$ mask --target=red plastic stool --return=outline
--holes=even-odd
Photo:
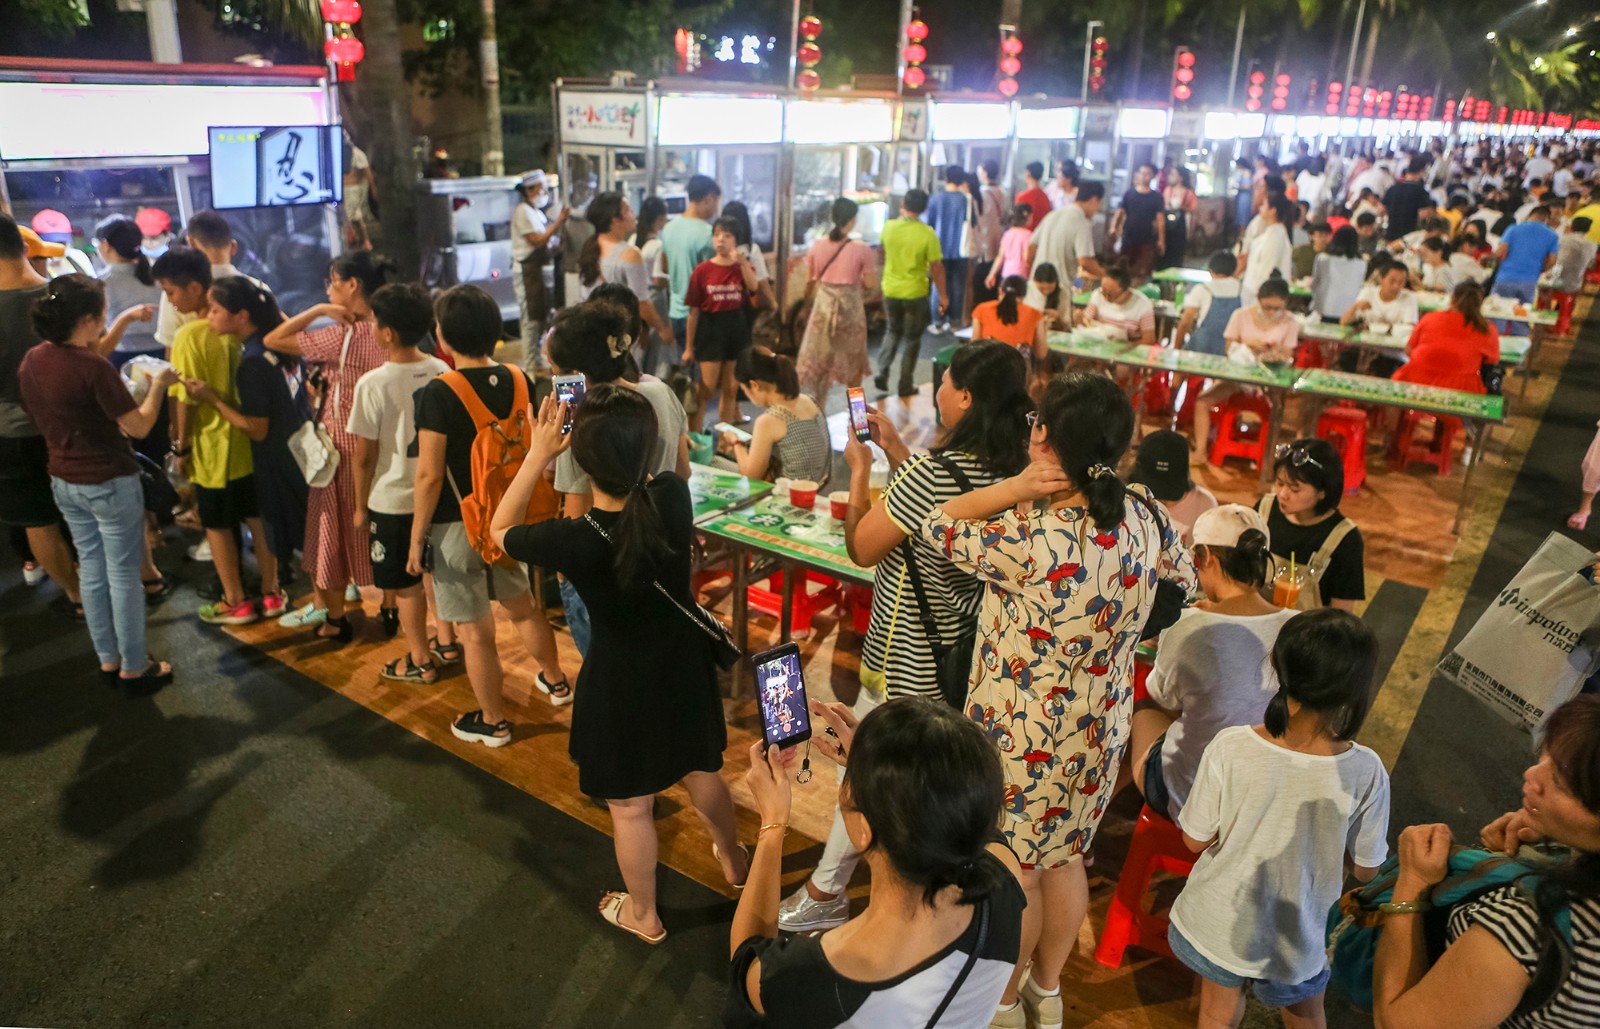
[[[1549,294],[1551,305],[1558,313],[1558,319],[1552,330],[1555,335],[1565,336],[1570,333],[1572,316],[1576,297],[1576,293],[1552,290]]]
[[[1168,918],[1166,913],[1144,911],[1144,898],[1154,874],[1159,871],[1187,877],[1198,857],[1183,841],[1181,830],[1174,823],[1144,806],[1141,811],[1133,832],[1127,857],[1108,910],[1106,925],[1095,953],[1096,962],[1114,969],[1121,965],[1125,949],[1132,945],[1169,957],[1173,955],[1167,940]]]
[[[1357,492],[1363,484],[1366,476],[1365,462],[1367,419],[1366,412],[1352,406],[1336,405],[1328,408],[1319,416],[1316,427],[1316,437],[1329,441],[1340,454],[1344,468],[1345,489],[1347,493]]]
[[[1209,459],[1213,465],[1221,466],[1228,457],[1245,458],[1260,465],[1265,461],[1267,441],[1270,437],[1270,404],[1266,398],[1258,395],[1239,393],[1227,399],[1219,410],[1216,441],[1212,446]],[[1253,421],[1242,418],[1243,414],[1255,415]]]
[[[1204,387],[1205,378],[1196,376],[1186,376],[1174,386],[1174,402],[1176,409],[1173,417],[1175,426],[1180,429],[1193,427],[1194,413],[1198,405],[1198,399]]]
[[[1294,367],[1305,369],[1316,369],[1328,367],[1328,362],[1321,341],[1302,339],[1297,346],[1294,363]]]
[[[1394,451],[1395,468],[1404,471],[1413,461],[1433,464],[1441,477],[1448,477],[1453,460],[1453,447],[1456,436],[1464,428],[1461,420],[1452,416],[1434,415],[1408,409],[1402,416],[1395,438]],[[1415,437],[1416,431],[1423,422],[1431,419],[1434,423],[1431,435],[1419,442]]]
[[[845,584],[844,589],[844,597],[851,615],[853,632],[860,636],[865,636],[869,628],[873,595],[872,588]]]
[[[1164,372],[1151,374],[1144,385],[1143,396],[1144,411],[1147,415],[1162,416],[1172,413],[1173,391],[1170,373]]]
[[[808,571],[802,571],[794,589],[791,616],[791,630],[798,633],[809,632],[814,614],[839,605],[842,600],[841,584],[832,578]],[[751,609],[775,617],[781,617],[782,608],[783,572],[769,576],[765,587],[751,585],[748,589],[748,601]],[[820,587],[814,593],[810,588],[811,584]]]

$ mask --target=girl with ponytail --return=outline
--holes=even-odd
[[[598,911],[607,922],[652,944],[666,937],[656,905],[654,795],[681,781],[714,840],[713,855],[730,885],[744,884],[749,858],[737,841],[730,793],[719,775],[727,742],[710,627],[696,601],[690,582],[693,511],[687,481],[672,471],[651,476],[651,453],[658,437],[655,409],[637,390],[614,384],[592,387],[578,408],[569,434],[562,433],[567,407],[549,396],[540,407],[526,459],[496,511],[491,527],[495,541],[513,558],[561,573],[574,586],[588,610],[594,640],[577,679],[569,751],[578,766],[580,790],[607,803],[613,816],[615,847],[627,891],[606,893]],[[517,525],[548,465],[569,449],[592,483],[593,507],[582,517]]]
[[[1031,421],[1028,467],[1012,477],[944,502],[925,518],[920,532],[938,551],[985,583],[966,711],[1000,746],[1011,815],[1001,829],[1025,867],[1021,877],[1031,909],[1042,913],[1025,924],[1021,952],[1033,958],[1019,965],[1004,996],[996,1024],[1022,1024],[1017,1003],[1027,1004],[1029,1021],[1048,1025],[1061,1023],[1060,975],[1081,927],[1087,904],[1087,882],[1081,858],[1092,844],[1105,804],[1084,799],[1110,789],[1126,751],[1131,713],[1133,653],[1163,578],[1192,595],[1196,584],[1195,568],[1171,524],[1143,486],[1126,487],[1114,469],[1130,443],[1134,422],[1130,401],[1109,377],[1074,371],[1051,380]]]
[[[820,406],[810,397],[802,394],[793,359],[756,346],[740,363],[738,377],[751,401],[765,410],[754,422],[748,446],[732,432],[724,432],[721,443],[732,454],[742,475],[773,482],[779,476],[825,483],[830,473],[833,454],[826,420]]]
[[[1011,275],[1000,282],[1000,299],[979,304],[973,311],[973,339],[992,339],[1015,346],[1036,366],[1047,357],[1046,332],[1048,327],[1041,310],[1022,301],[1028,295],[1028,280],[1019,275]]]
[[[93,238],[96,249],[105,265],[99,276],[105,287],[107,313],[111,316],[138,305],[159,304],[163,295],[151,275],[150,261],[141,249],[143,235],[137,224],[126,215],[113,215],[100,221],[94,229]],[[164,357],[165,347],[154,339],[155,322],[130,324],[108,357],[118,369],[138,353]],[[163,442],[168,438],[163,419],[159,432],[153,430],[151,440]]]
[[[1374,633],[1348,611],[1322,609],[1298,614],[1283,624],[1272,649],[1272,662],[1278,685],[1260,724],[1231,726],[1217,734],[1201,757],[1192,787],[1177,819],[1188,849],[1201,855],[1172,910],[1168,938],[1174,955],[1201,978],[1200,1025],[1237,1025],[1247,981],[1260,1001],[1283,1010],[1287,1024],[1324,1025],[1323,997],[1329,977],[1325,940],[1326,913],[1339,899],[1348,866],[1358,882],[1371,882],[1387,857],[1389,779],[1374,751],[1354,742],[1368,709],[1377,650]]]

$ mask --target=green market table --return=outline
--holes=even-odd
[[[857,566],[849,557],[844,536],[844,522],[829,517],[827,497],[819,496],[817,509],[803,510],[790,505],[787,496],[767,495],[748,505],[730,509],[698,526],[699,532],[732,545],[734,552],[733,600],[734,638],[741,649],[748,650],[748,585],[759,567],[751,565],[754,556],[781,567],[784,572],[779,642],[789,642],[792,632],[792,609],[796,570],[812,570],[849,584],[870,587],[874,578],[872,569]]]
[[[749,505],[771,493],[774,488],[772,484],[750,478],[705,464],[692,464],[689,485],[693,506],[694,523],[698,525],[715,518],[730,510]]]
[[[1403,361],[1407,359],[1406,350],[1410,335],[1409,331],[1402,335],[1368,332],[1355,327],[1317,321],[1302,326],[1300,331],[1301,339],[1358,347]],[[1511,370],[1516,370],[1522,377],[1521,392],[1525,396],[1529,376],[1526,362],[1533,345],[1529,337],[1501,336],[1500,341],[1500,362]]]

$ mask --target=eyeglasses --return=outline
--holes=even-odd
[[[1302,467],[1309,464],[1318,468],[1323,468],[1322,464],[1310,455],[1309,451],[1299,444],[1279,444],[1275,449],[1275,456],[1277,460],[1286,461],[1293,467]]]

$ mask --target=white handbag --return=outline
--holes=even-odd
[[[323,415],[330,394],[339,388],[337,380],[332,389],[325,388],[313,418],[303,424],[293,433],[288,442],[289,450],[309,485],[315,488],[326,487],[334,481],[340,461],[340,455],[330,433],[322,423]],[[347,327],[340,355],[339,370],[341,379],[354,327]]]

